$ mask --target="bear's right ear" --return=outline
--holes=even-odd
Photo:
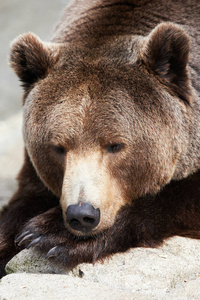
[[[27,33],[18,37],[12,44],[11,47],[10,60],[10,64],[21,81],[26,92],[33,83],[37,82],[38,80],[46,77],[49,71],[56,62],[58,58],[59,51],[59,47],[57,45],[44,43],[35,35],[31,33]]]

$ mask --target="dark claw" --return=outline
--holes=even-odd
[[[18,243],[22,238],[28,234],[29,234],[29,231],[27,231],[23,232],[23,233],[16,237],[15,242],[16,243]]]
[[[52,257],[56,256],[56,250],[58,246],[56,246],[54,247],[48,251],[48,252],[45,257],[47,259],[51,258]]]
[[[30,233],[32,234],[22,235],[24,236],[21,240],[19,236],[15,241],[18,246],[21,246],[22,245],[24,241],[29,240],[35,236],[35,234],[34,233]]]
[[[33,246],[35,246],[40,242],[41,238],[42,237],[38,237],[34,239],[28,244],[29,245],[25,247],[28,249]]]
[[[23,239],[18,242],[18,246],[21,246],[22,245],[24,241],[31,239],[33,237],[34,237],[35,234],[28,234],[30,235],[26,235]]]

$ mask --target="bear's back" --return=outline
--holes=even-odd
[[[52,42],[62,43],[69,42],[77,47],[86,47],[88,50],[97,49],[110,42],[110,40],[116,39],[116,48],[117,46],[117,38],[122,36],[141,35],[146,35],[161,22],[173,22],[182,26],[190,36],[191,44],[190,63],[192,78],[192,86],[198,91],[200,91],[200,84],[198,80],[198,75],[200,72],[200,19],[199,15],[200,9],[200,2],[197,0],[175,0],[171,0],[167,1],[163,0],[135,0],[125,1],[106,0],[88,1],[76,0],[65,11],[55,30],[54,34],[52,38]]]

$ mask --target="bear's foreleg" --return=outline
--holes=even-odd
[[[130,223],[133,223],[132,220],[126,222],[126,209],[118,215],[119,217],[111,228],[94,235],[82,237],[75,236],[65,227],[61,207],[59,206],[35,217],[25,225],[21,233],[16,240],[17,244],[23,248],[28,248],[33,247],[41,253],[45,254],[46,258],[53,260],[57,263],[70,269],[79,264],[84,262],[95,263],[95,261],[103,259],[117,252],[123,252],[130,248],[138,245],[137,234],[130,230]]]

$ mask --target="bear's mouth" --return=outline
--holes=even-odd
[[[66,228],[73,234],[75,238],[82,239],[88,239],[93,237],[100,233],[102,231],[99,227],[92,230],[88,230],[87,228],[83,228],[80,230],[76,230],[71,227],[68,223],[65,223]]]

